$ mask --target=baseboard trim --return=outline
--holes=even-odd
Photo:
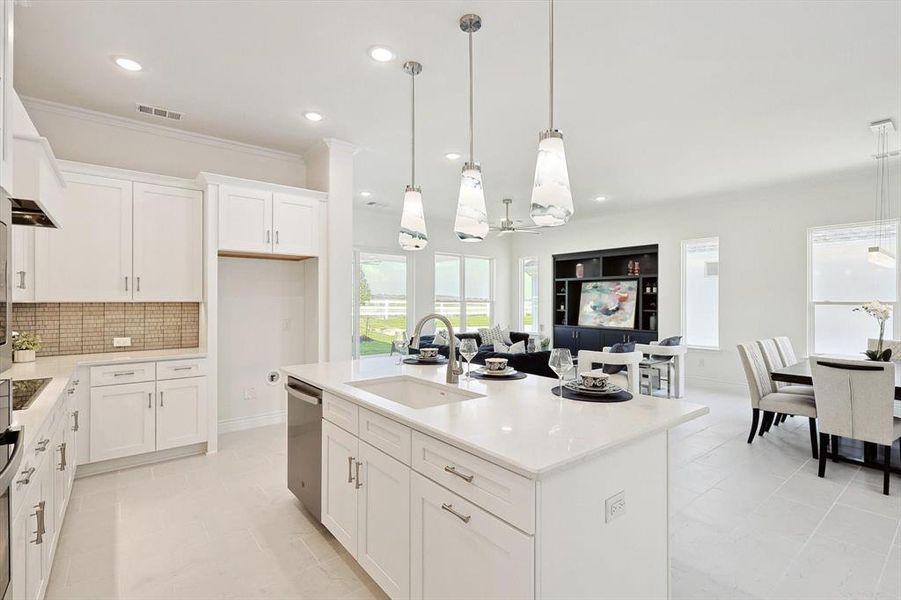
[[[238,417],[218,421],[218,430],[220,434],[233,432],[271,425],[279,424],[284,422],[286,414],[284,410],[244,417]]]
[[[76,479],[138,466],[142,466],[205,453],[207,449],[207,442],[202,442],[196,444],[154,452],[78,465],[76,469]]]

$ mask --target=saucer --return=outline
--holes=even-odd
[[[517,371],[511,367],[508,366],[505,370],[499,371],[491,371],[484,367],[477,369],[476,372],[483,375],[488,376],[492,376],[501,377],[513,375],[517,373]]]

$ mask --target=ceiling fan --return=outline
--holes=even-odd
[[[514,233],[539,234],[539,232],[534,230],[541,228],[537,226],[518,226],[519,220],[515,221],[510,218],[510,205],[513,199],[506,198],[502,200],[505,206],[505,217],[501,220],[497,226],[490,227],[490,231],[497,231],[499,236]]]

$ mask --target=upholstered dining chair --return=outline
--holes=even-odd
[[[750,434],[747,442],[751,445],[756,432],[761,437],[769,430],[777,413],[804,416],[808,418],[809,423],[812,457],[818,459],[817,423],[817,407],[813,397],[775,391],[761,352],[756,344],[739,344],[737,347],[748,383],[752,410],[752,422]],[[760,420],[760,430],[756,430]],[[762,421],[760,415],[763,411]]]
[[[818,476],[824,478],[829,437],[844,437],[877,444],[883,446],[883,461],[884,471],[883,494],[889,495],[892,444],[901,437],[901,419],[893,415],[895,365],[890,362],[879,362],[854,359],[844,359],[820,357],[809,357],[810,365],[816,396],[817,411],[820,423],[820,451]],[[830,452],[836,453],[834,444]]]
[[[763,357],[767,369],[770,373],[775,370],[793,364],[786,361],[783,354],[779,349],[779,344],[776,338],[770,339],[757,340],[756,343]],[[797,394],[805,396],[814,396],[814,387],[809,385],[791,384],[783,382],[777,382],[770,380],[774,391]],[[784,414],[777,414],[773,424],[777,426],[781,423],[785,421],[788,415]],[[791,348],[791,344],[788,340],[788,347]],[[793,356],[793,350],[789,356]]]
[[[789,366],[799,363],[790,338],[786,336],[780,336],[774,338],[778,351],[784,365]]]
[[[623,366],[625,373],[625,383],[629,392],[635,394],[639,393],[638,387],[639,377],[639,366],[643,356],[642,352],[637,350],[629,352],[610,352],[610,347],[605,347],[603,351],[579,350],[578,355],[579,372],[591,370],[591,365],[598,363],[608,366]],[[618,374],[612,374],[611,381],[621,376]]]

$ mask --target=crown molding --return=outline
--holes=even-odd
[[[162,125],[150,123],[74,106],[37,98],[21,96],[21,100],[27,109],[33,109],[100,124],[200,144],[231,151],[254,155],[271,159],[295,162],[304,162],[303,155],[263,147],[174,128]]]

